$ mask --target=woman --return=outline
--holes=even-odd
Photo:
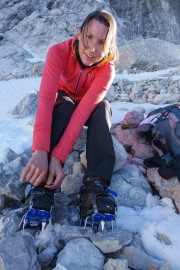
[[[92,212],[87,209],[93,210],[92,203],[88,202],[90,194],[95,194],[95,197],[101,197],[103,204],[108,204],[110,208],[109,212],[115,213],[115,209],[114,202],[108,194],[107,189],[111,179],[115,160],[113,145],[110,132],[111,120],[111,112],[109,103],[104,98],[115,76],[115,68],[113,62],[117,57],[116,34],[116,23],[112,15],[105,11],[97,11],[93,12],[86,17],[76,36],[69,40],[64,41],[51,47],[48,52],[46,62],[44,68],[40,87],[39,100],[34,129],[33,140],[33,154],[22,174],[21,180],[27,179],[33,186],[42,187],[42,182],[46,186],[38,189],[38,195],[35,194],[33,201],[33,208],[45,209],[45,203],[51,205],[52,201],[46,198],[51,195],[50,191],[60,187],[64,177],[63,166],[69,153],[70,153],[84,125],[88,126],[86,151],[87,161],[87,170],[83,180],[84,184],[81,194],[81,200],[80,215],[83,219]],[[98,195],[103,193],[103,197]],[[108,208],[103,211],[107,212]]]

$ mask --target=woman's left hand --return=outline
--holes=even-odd
[[[59,188],[65,176],[63,171],[62,166],[60,161],[54,157],[51,157],[50,163],[49,165],[49,169],[47,182],[45,186],[46,187],[50,189],[54,189]]]

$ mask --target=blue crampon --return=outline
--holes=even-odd
[[[27,211],[27,212],[24,216],[22,220],[23,231],[25,229],[35,229],[44,230],[48,223],[49,224],[51,220],[51,217],[50,212],[43,210],[35,209],[31,208],[31,209]]]
[[[52,206],[54,202],[54,192],[46,188],[42,185],[41,185],[37,187],[32,187],[28,197],[27,196],[26,204],[29,208],[23,217],[21,221],[20,225],[23,229],[35,229],[44,230],[47,224],[51,223],[51,214]]]
[[[98,190],[94,189],[94,191],[98,193],[91,193],[92,189],[91,190],[84,188],[83,188],[81,193],[80,220],[80,226],[84,226],[85,229],[87,226],[92,227],[93,231],[96,233],[101,230],[101,231],[108,230],[113,230],[116,225],[116,216],[115,214],[117,206],[113,197],[117,197],[117,193],[108,188],[104,190]]]
[[[100,229],[101,231],[108,230],[113,230],[116,225],[116,220],[115,215],[109,214],[108,213],[104,214],[96,213],[91,216],[85,218],[83,221],[84,228],[86,228],[88,226],[92,227],[93,230],[96,234]]]

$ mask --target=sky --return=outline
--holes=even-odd
[[[133,233],[137,233],[141,239],[142,242],[147,253],[159,261],[167,261],[171,266],[173,270],[180,270],[180,261],[179,257],[180,247],[180,215],[176,214],[172,201],[168,198],[161,199],[157,196],[153,196],[148,193],[146,200],[146,206],[142,209],[136,209],[120,206],[118,207],[117,218],[117,225],[119,229],[127,230]],[[32,139],[32,133],[33,127],[27,124],[30,118],[18,119],[10,113],[20,100],[33,90],[39,90],[40,78],[31,78],[15,79],[7,81],[0,81],[0,91],[1,95],[0,104],[0,162],[3,162],[3,153],[6,148],[10,148],[18,154],[22,153],[26,149],[31,147]],[[145,108],[155,108],[156,106],[149,104],[139,104],[120,102],[115,102],[111,104],[113,114],[112,121],[113,123],[117,123],[121,121],[126,113],[134,108],[139,106]],[[162,71],[154,72],[148,72],[137,74],[129,74],[125,73],[116,75],[118,79],[127,79],[137,81],[144,79],[165,76],[170,72],[170,69]],[[171,242],[170,246],[158,240],[157,235],[160,234],[164,234]],[[48,232],[46,237],[51,237]]]

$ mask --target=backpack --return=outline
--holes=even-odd
[[[166,179],[169,179],[176,176],[180,182],[180,104],[173,104],[163,108],[161,107],[150,112],[144,120],[140,124],[136,129],[137,135],[141,137],[144,136],[145,140],[152,144],[152,145],[155,150],[155,156],[148,158],[144,160],[144,164],[148,167],[159,167],[158,171],[161,176]]]

